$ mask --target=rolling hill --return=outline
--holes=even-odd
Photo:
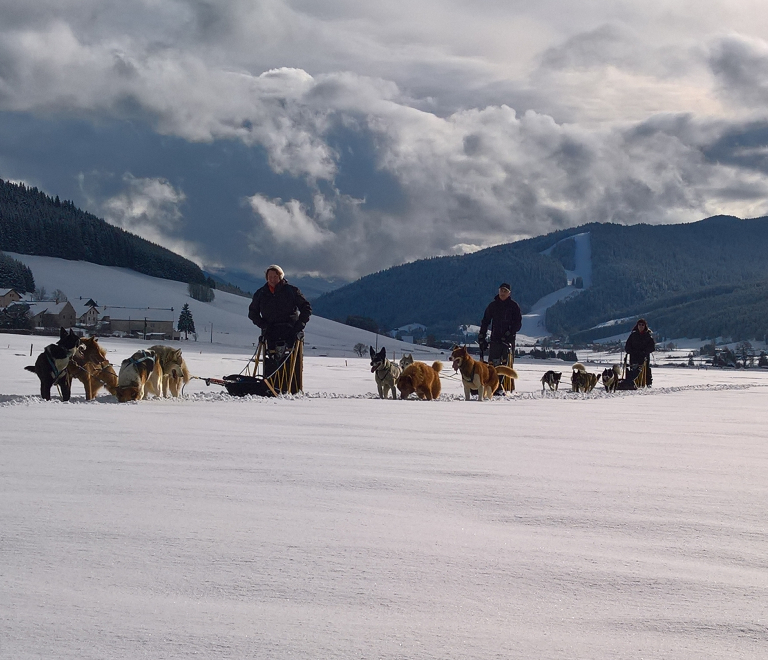
[[[626,332],[637,315],[645,315],[659,336],[678,337],[703,337],[726,336],[739,339],[762,339],[768,329],[768,218],[743,220],[730,216],[717,216],[693,223],[676,225],[622,225],[594,223],[480,251],[469,255],[424,260],[378,272],[316,299],[315,308],[326,317],[344,319],[348,315],[368,316],[387,328],[418,321],[437,334],[452,332],[458,324],[478,324],[483,309],[502,280],[509,281],[525,314],[540,299],[565,287],[574,266],[577,236],[589,235],[591,270],[589,281],[577,281],[582,293],[565,297],[546,309],[546,328],[552,334],[581,342]],[[622,324],[606,325],[615,319],[627,319]]]

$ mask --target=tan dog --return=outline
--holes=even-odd
[[[410,354],[404,354],[399,361],[399,365],[402,371],[408,366],[414,363],[413,355],[409,353]]]
[[[451,354],[453,370],[460,372],[466,400],[470,400],[472,390],[476,390],[478,394],[478,400],[491,399],[499,384],[499,374],[515,379],[519,376],[514,369],[503,365],[497,366],[474,359],[467,350],[466,346],[455,346]]]
[[[161,397],[162,368],[155,352],[150,350],[140,350],[127,359],[122,361],[118,378],[118,383],[115,394],[119,402],[124,402],[144,399],[148,393]]]
[[[106,350],[99,345],[97,337],[89,337],[81,340],[81,350],[71,358],[67,368],[70,375],[83,383],[85,390],[86,401],[94,399],[101,388],[106,387],[110,394],[115,395],[118,382],[118,378],[113,367],[106,357]]]
[[[186,364],[183,358],[181,349],[160,345],[155,345],[150,347],[149,351],[154,351],[158,357],[162,371],[162,386],[163,396],[167,398],[169,390],[172,397],[179,397],[182,386],[189,382],[191,377]]]
[[[398,379],[396,384],[401,394],[401,399],[406,399],[411,393],[416,393],[419,399],[426,400],[433,400],[439,397],[441,390],[441,385],[439,374],[443,366],[441,362],[435,361],[431,367],[422,362],[415,362],[406,367]]]
[[[586,393],[592,391],[598,382],[600,377],[596,374],[588,373],[585,366],[580,363],[575,363],[573,366],[573,370],[571,382],[573,392],[582,392]]]

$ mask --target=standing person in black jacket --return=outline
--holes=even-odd
[[[262,336],[266,341],[268,354],[274,357],[277,346],[281,345],[289,348],[293,346],[297,338],[303,338],[303,330],[311,315],[311,306],[299,289],[285,281],[283,269],[276,265],[270,265],[265,272],[266,284],[255,292],[248,313],[249,319],[262,330]],[[269,363],[265,355],[265,372],[270,375],[278,364],[273,362]]]
[[[478,341],[481,351],[484,352],[489,346],[487,338],[487,332],[490,325],[491,330],[490,341],[490,349],[488,353],[488,362],[494,365],[511,365],[514,360],[516,333],[522,328],[522,315],[519,305],[511,297],[511,286],[505,282],[500,285],[499,292],[486,309],[481,323]],[[508,389],[514,390],[514,379],[508,379]]]
[[[646,372],[646,386],[652,385],[652,375],[650,367],[650,354],[655,351],[655,341],[645,319],[640,318],[632,330],[625,344],[625,352],[629,355],[630,371],[633,367],[637,368],[647,361]]]

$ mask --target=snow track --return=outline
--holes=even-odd
[[[287,394],[276,397],[261,397],[255,396],[235,397],[223,391],[188,394],[178,398],[150,398],[140,402],[136,401],[119,404],[115,397],[103,395],[92,401],[87,401],[82,397],[74,396],[68,403],[54,397],[50,402],[34,395],[0,395],[0,407],[41,405],[58,406],[98,405],[143,406],[181,405],[191,402],[209,402],[273,404],[279,401],[299,402],[313,400],[379,400],[378,394],[371,392],[356,394],[346,394],[330,392],[309,392],[293,395]],[[630,391],[607,392],[603,389],[596,389],[588,393],[577,393],[566,390],[535,392],[519,392],[511,393],[504,397],[495,397],[483,404],[497,405],[536,400],[597,400],[643,396],[656,396],[688,392],[703,392],[736,391],[764,387],[768,385],[744,384],[711,384],[652,388]],[[466,402],[465,397],[459,394],[442,394],[436,402]],[[407,402],[422,402],[413,395]],[[470,403],[478,403],[474,398]]]

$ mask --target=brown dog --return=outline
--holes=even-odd
[[[586,393],[592,391],[598,382],[600,377],[596,374],[590,373],[586,371],[586,367],[580,363],[573,364],[573,371],[571,381],[573,392],[582,392]]]
[[[415,392],[420,400],[433,400],[439,397],[441,390],[441,385],[439,373],[442,369],[442,363],[436,360],[431,367],[422,362],[415,362],[406,367],[397,380],[396,385],[401,394],[401,399],[406,399],[411,394]]]
[[[474,359],[467,350],[466,346],[455,346],[451,354],[452,364],[455,371],[460,371],[466,400],[470,400],[472,390],[478,390],[478,400],[491,399],[499,384],[499,374],[515,379],[519,376],[514,369],[503,365],[497,366]]]
[[[93,400],[101,387],[106,387],[110,394],[115,395],[118,382],[118,378],[111,363],[107,360],[105,349],[99,345],[97,337],[89,337],[81,340],[81,350],[72,357],[67,368],[70,375],[83,383],[85,390],[86,400]]]

